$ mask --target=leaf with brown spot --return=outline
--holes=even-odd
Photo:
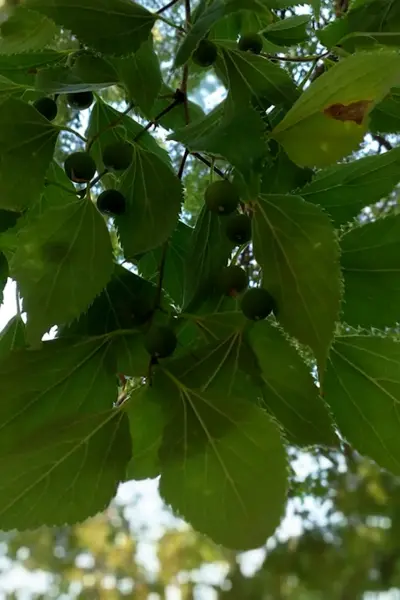
[[[323,110],[325,115],[339,121],[352,121],[359,125],[362,124],[367,114],[369,109],[372,104],[372,100],[361,100],[347,104],[336,103],[329,106]]]

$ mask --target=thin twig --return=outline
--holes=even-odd
[[[317,55],[301,56],[283,56],[264,53],[261,53],[262,56],[271,60],[283,61],[292,62],[311,62],[319,60],[324,58],[329,55],[329,51]]]
[[[172,7],[180,1],[181,0],[171,0],[170,2],[161,8],[155,13],[158,14],[158,15],[162,13]]]
[[[184,155],[183,155],[178,172],[178,175],[177,175],[180,180],[182,179],[187,159],[190,153],[189,150],[185,149]]]
[[[213,169],[213,171],[221,177],[225,179],[226,179],[226,177],[224,173],[217,167],[212,164],[213,163],[204,157],[204,156],[197,152],[193,152],[192,155],[193,156],[202,162],[209,167]]]
[[[62,131],[66,131],[70,133],[71,133],[79,138],[84,142],[87,143],[87,138],[86,138],[77,131],[71,128],[67,127],[60,127],[59,130]]]
[[[89,187],[91,188],[95,186],[101,179],[102,177],[108,173],[108,169],[104,169],[96,178],[91,181]]]
[[[134,143],[139,140],[142,135],[148,131],[151,127],[156,125],[161,119],[163,117],[167,114],[177,106],[182,103],[181,97],[175,97],[174,101],[164,109],[151,121],[133,138]]]
[[[380,135],[376,134],[375,133],[372,137],[380,146],[384,147],[388,151],[393,149],[393,147],[392,145],[387,139]]]

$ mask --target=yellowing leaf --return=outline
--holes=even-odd
[[[395,52],[383,51],[371,53],[360,53],[342,60],[310,85],[273,131],[273,136],[284,148],[291,159],[300,166],[325,166],[334,162],[356,149],[362,140],[367,129],[369,112],[387,93],[391,87],[400,82],[400,56]]]

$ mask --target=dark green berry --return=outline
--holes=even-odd
[[[275,306],[274,300],[267,290],[263,288],[249,288],[244,295],[241,302],[241,309],[245,317],[251,320],[255,320],[256,321],[265,319],[273,310]]]
[[[126,205],[125,197],[122,193],[117,190],[113,189],[103,191],[98,197],[97,200],[97,207],[101,213],[106,213],[112,215],[120,215],[124,213]]]
[[[212,41],[206,39],[202,39],[199,43],[192,55],[192,59],[194,63],[201,67],[209,67],[216,61],[218,52],[217,47]]]
[[[145,337],[144,345],[148,353],[155,358],[164,358],[172,355],[175,350],[177,343],[177,339],[173,330],[169,326],[153,325],[147,333]]]
[[[205,204],[210,211],[221,216],[229,215],[237,209],[240,199],[238,191],[234,184],[227,180],[220,180],[212,183],[206,188],[205,195]]]
[[[230,216],[227,220],[226,227],[225,231],[228,239],[236,245],[241,245],[246,243],[250,241],[251,237],[252,229],[252,225],[250,217],[244,214],[239,214]]]
[[[64,164],[64,168],[67,175],[73,182],[80,183],[88,183],[94,176],[96,172],[96,164],[88,152],[76,152],[69,155],[66,159]]]
[[[68,93],[67,96],[67,101],[70,107],[77,110],[82,110],[90,108],[93,102],[93,93],[90,91],[84,91],[86,92]]]
[[[240,37],[238,44],[239,49],[242,51],[249,51],[255,54],[260,54],[262,50],[263,46],[263,40],[262,36],[257,33],[247,33]]]
[[[126,170],[131,164],[133,157],[133,148],[130,143],[122,141],[117,141],[108,145],[104,148],[102,156],[104,165],[107,169],[117,171]]]
[[[236,265],[230,265],[230,266],[223,268],[219,275],[219,285],[222,292],[224,295],[235,297],[246,289],[248,285],[248,276],[243,268]]]
[[[54,120],[57,115],[57,105],[55,101],[51,98],[47,97],[42,97],[44,98],[40,98],[33,103],[33,105],[40,114],[44,117],[50,121]]]

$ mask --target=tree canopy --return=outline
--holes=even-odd
[[[400,8],[390,0],[357,0],[332,6],[316,0],[300,5],[294,0],[179,0],[135,3],[130,0],[27,0],[5,3],[0,28],[0,262],[2,291],[10,277],[16,284],[18,311],[0,334],[0,529],[4,531],[71,526],[106,510],[121,482],[158,477],[161,497],[175,514],[230,553],[261,547],[274,534],[286,511],[287,499],[300,492],[293,473],[293,452],[324,452],[334,464],[348,456],[372,470],[381,487],[394,485],[400,470],[400,443],[397,403],[400,399],[399,292],[400,217],[397,208],[397,186],[400,179],[399,119],[400,61]],[[326,540],[313,534],[300,541],[320,549]],[[369,580],[363,569],[355,593]],[[288,551],[281,543],[271,556]],[[296,574],[307,567],[294,564]]]

